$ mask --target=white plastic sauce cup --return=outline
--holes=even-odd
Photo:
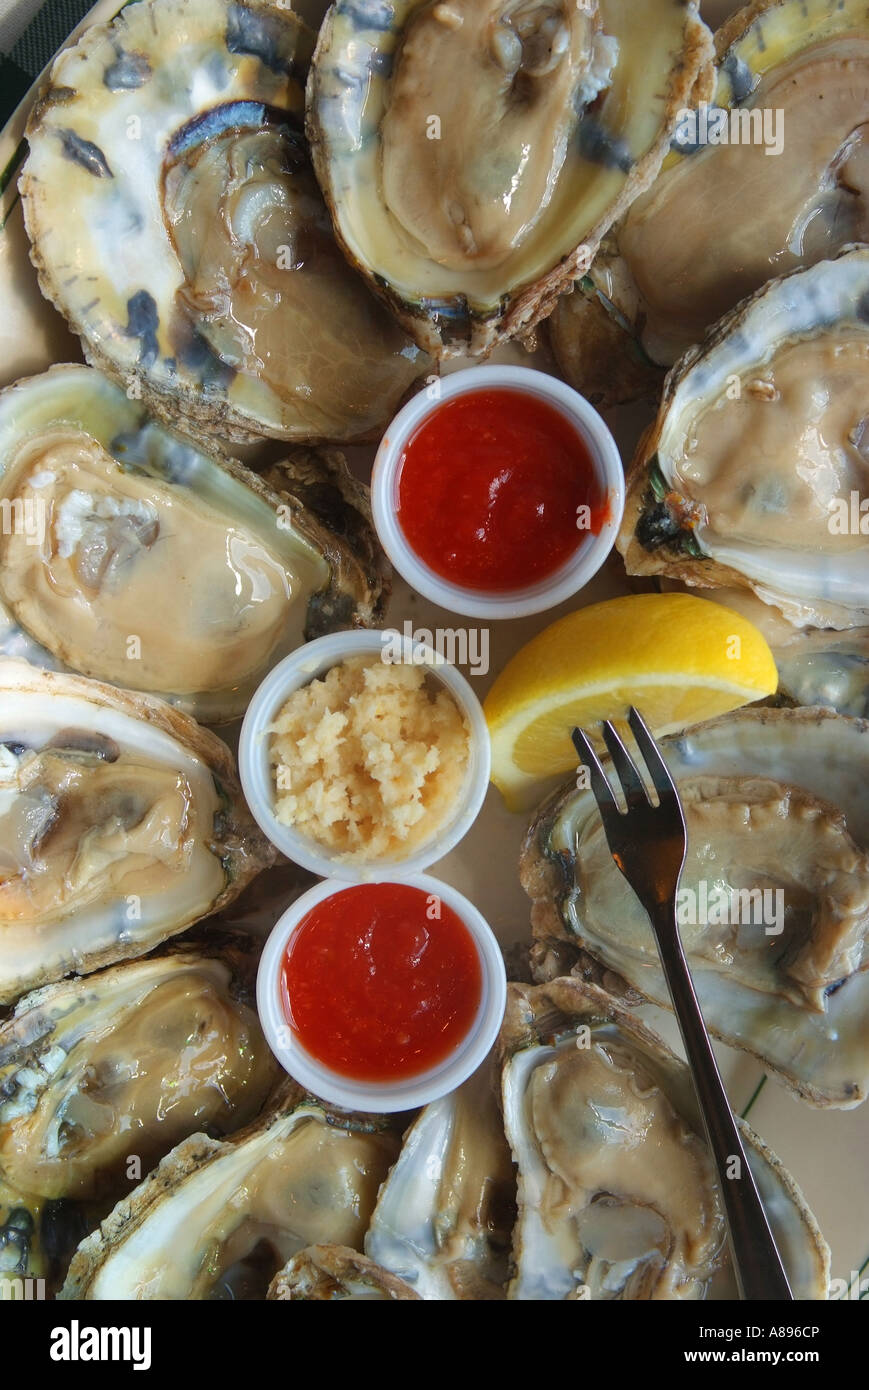
[[[337,633],[309,642],[282,660],[258,687],[247,710],[240,735],[238,760],[241,782],[248,805],[260,828],[283,854],[314,874],[357,883],[394,873],[418,873],[446,855],[461,840],[475,820],[487,793],[490,769],[490,745],[488,731],[480,702],[463,676],[430,646],[397,639],[387,631],[366,630]],[[385,648],[393,649],[396,640],[400,640],[404,658],[420,665],[446,688],[466,716],[469,730],[468,762],[462,787],[447,821],[433,826],[429,837],[407,856],[348,862],[324,845],[278,821],[275,814],[276,791],[274,773],[269,760],[269,729],[289,695],[349,657],[382,655]]]
[[[267,1043],[283,1068],[308,1090],[328,1103],[347,1109],[378,1113],[390,1113],[423,1106],[455,1089],[477,1069],[492,1048],[500,1027],[506,1003],[506,972],[502,954],[492,930],[475,906],[453,887],[428,875],[386,875],[375,882],[395,882],[418,888],[425,894],[436,896],[462,919],[476,946],[481,971],[481,995],[477,1013],[468,1031],[452,1052],[438,1064],[417,1075],[393,1081],[355,1081],[325,1065],[306,1050],[285,1015],[281,992],[282,965],[288,944],[309,912],[328,898],[352,887],[348,883],[326,879],[299,898],[276,923],[263,949],[257,975],[257,1008]]]
[[[483,365],[455,372],[441,379],[435,388],[418,392],[392,421],[382,439],[373,468],[371,494],[374,523],[380,541],[394,567],[417,592],[452,613],[487,619],[510,619],[548,610],[580,591],[598,571],[614,545],[623,514],[625,495],[624,471],[619,450],[605,422],[585,398],[560,380],[531,368]],[[566,418],[586,445],[600,487],[609,507],[598,535],[586,532],[573,555],[550,575],[525,588],[509,592],[484,592],[453,584],[436,573],[413,551],[399,523],[397,502],[401,457],[412,434],[447,401],[465,393],[497,389],[519,391],[545,401]]]

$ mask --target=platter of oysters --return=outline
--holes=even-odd
[[[0,1297],[70,1300],[727,1300],[738,1296],[722,1194],[649,921],[610,856],[594,797],[568,735],[641,708],[677,786],[688,832],[678,917],[684,951],[755,1182],[795,1300],[861,1299],[869,1281],[869,413],[869,10],[847,0],[343,0],[98,0],[0,134]]]

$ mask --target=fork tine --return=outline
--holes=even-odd
[[[589,768],[592,790],[602,815],[606,813],[621,814],[620,810],[595,752],[586,735],[576,726],[571,733],[572,740],[582,763]]]
[[[645,805],[651,804],[646,788],[634,763],[619,735],[610,721],[606,720],[602,725],[602,731],[605,742],[624,792],[628,809],[637,804],[639,797]]]
[[[653,738],[637,709],[631,706],[628,715],[628,722],[662,804],[666,798],[678,798],[673,779]]]

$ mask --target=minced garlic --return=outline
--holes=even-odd
[[[422,666],[386,663],[379,658],[355,657],[341,663],[290,696],[269,728],[277,820],[349,860],[369,860],[404,857],[436,833],[453,811],[467,771],[470,742],[469,724],[451,693]]]

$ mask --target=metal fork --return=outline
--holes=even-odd
[[[638,711],[632,707],[627,718],[660,802],[653,804],[634,762],[610,721],[603,722],[603,736],[625,796],[627,811],[622,813],[591,744],[578,727],[571,734],[580,759],[587,767],[613,860],[636,894],[651,921],[661,961],[692,1075],[708,1143],[717,1167],[740,1296],[747,1300],[789,1300],[793,1298],[720,1075],[686,962],[677,924],[676,901],[687,845],[685,821],[679,797],[666,764]],[[737,1176],[727,1176],[735,1158]]]

